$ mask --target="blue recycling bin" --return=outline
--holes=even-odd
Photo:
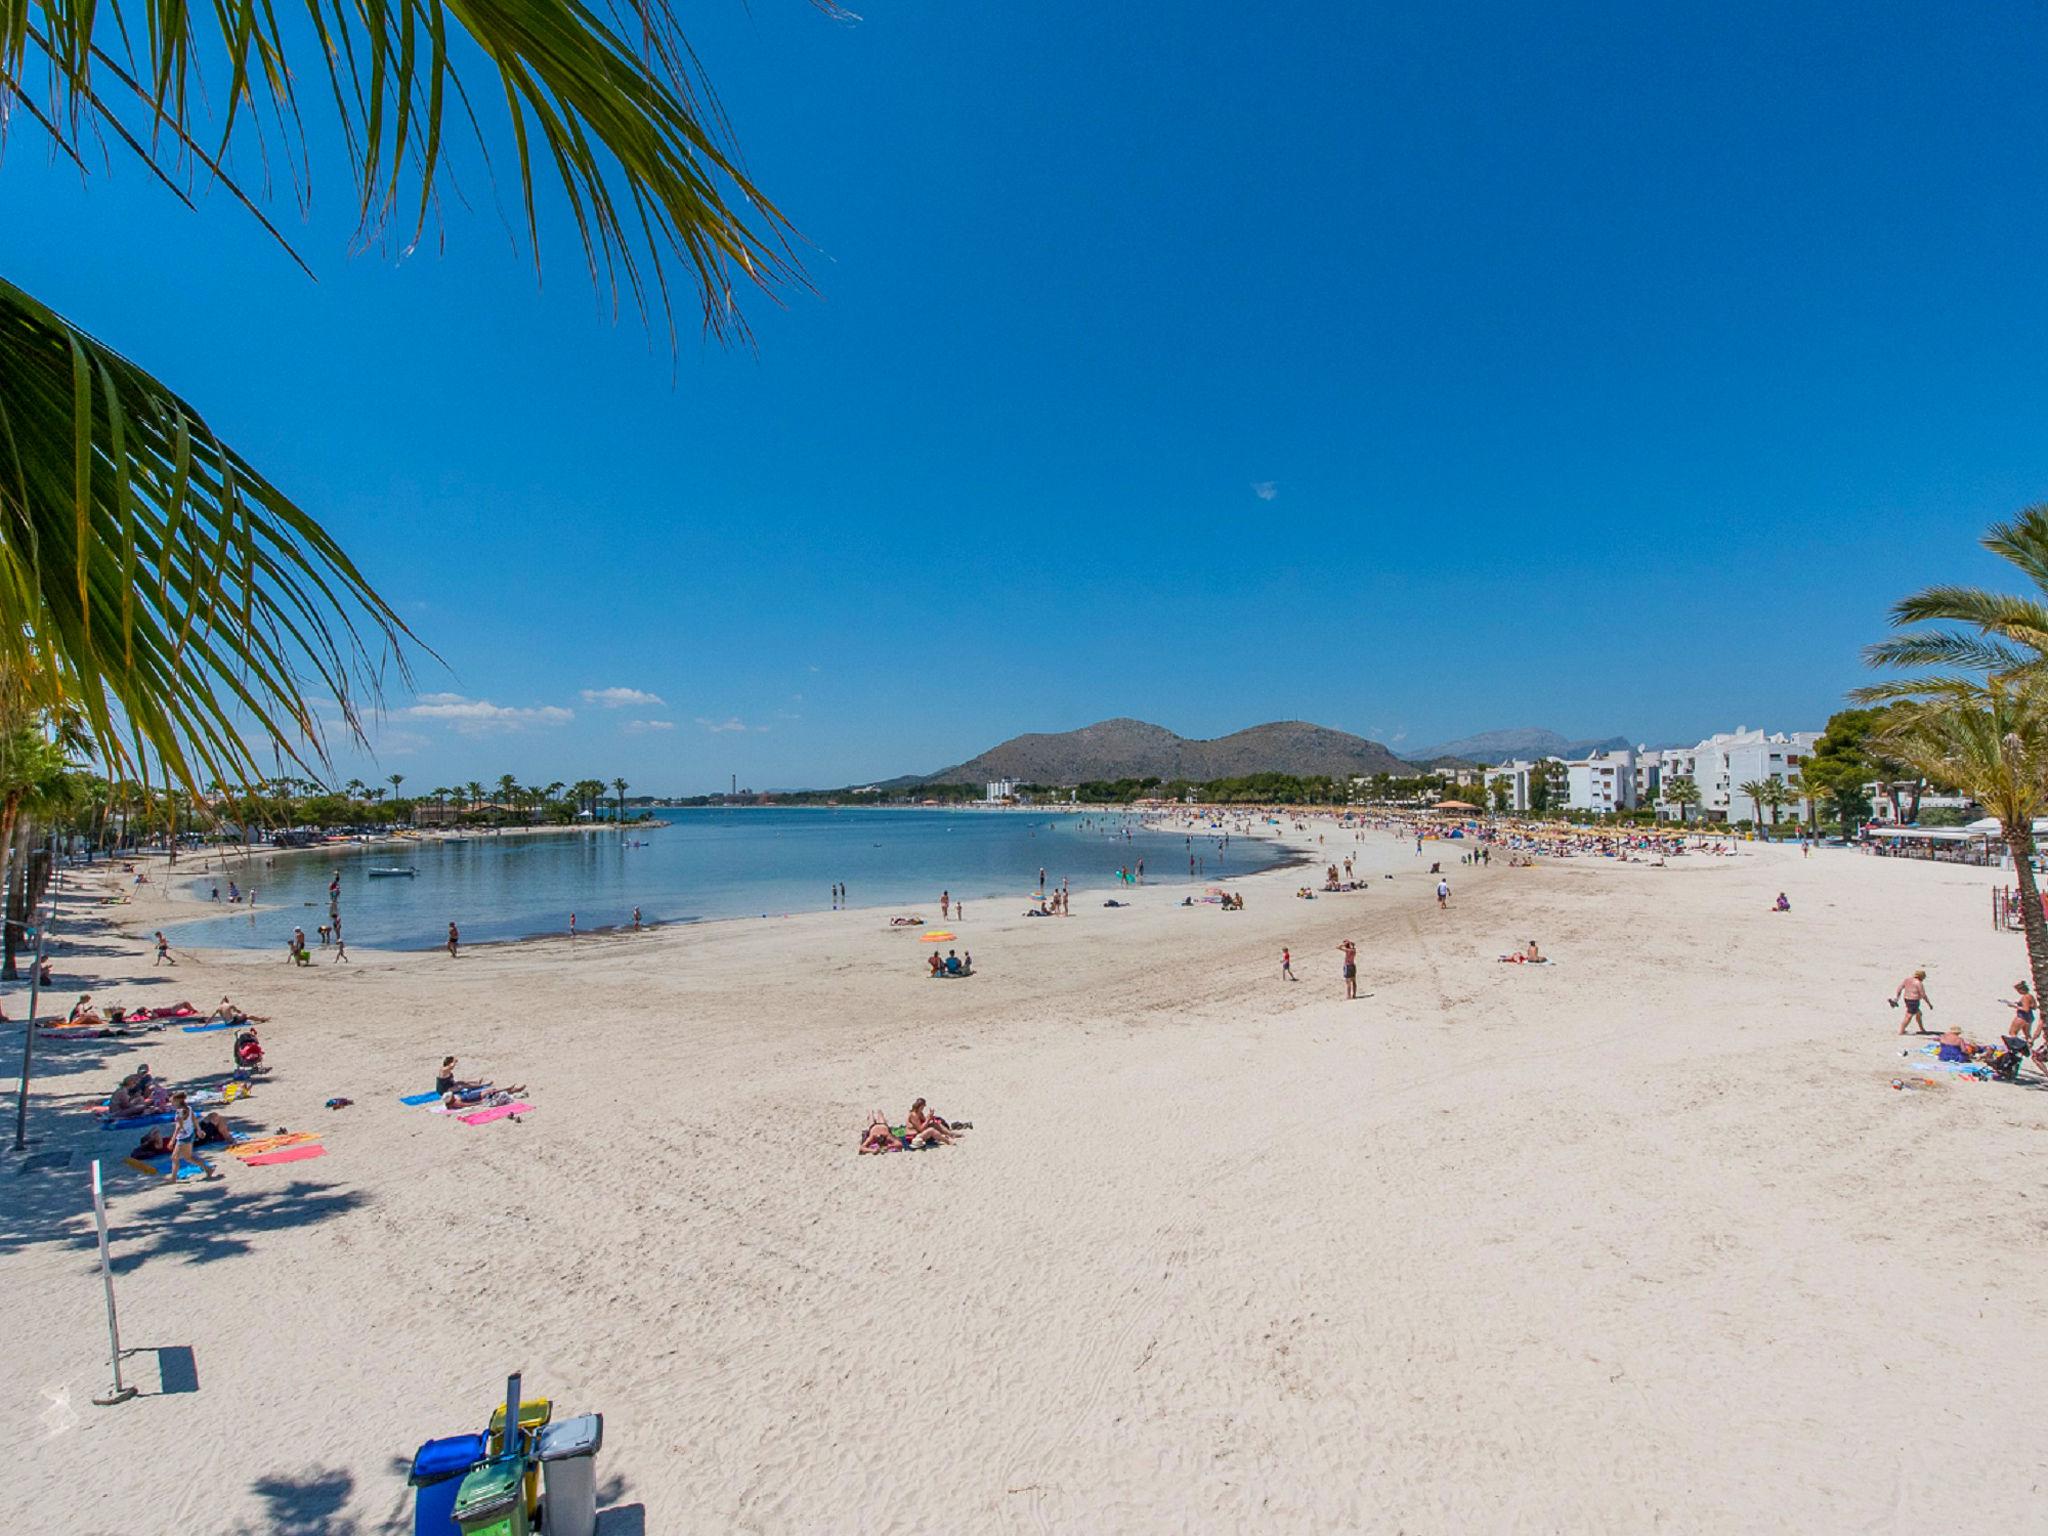
[[[460,1528],[453,1514],[464,1475],[486,1458],[486,1435],[475,1433],[431,1440],[418,1447],[407,1482],[416,1488],[414,1536],[459,1536]]]

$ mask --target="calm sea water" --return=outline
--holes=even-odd
[[[238,858],[224,872],[259,889],[257,911],[228,906],[225,873],[218,909],[210,899],[214,876],[184,883],[181,894],[207,913],[167,929],[176,944],[215,947],[283,947],[296,924],[311,934],[327,910],[327,882],[340,870],[343,928],[352,945],[413,949],[439,946],[452,919],[467,942],[565,932],[572,911],[581,932],[629,923],[636,904],[648,924],[827,909],[833,881],[845,883],[852,906],[899,906],[936,922],[941,890],[975,903],[997,901],[1020,911],[1043,867],[1050,886],[1065,877],[1076,891],[1112,887],[1119,869],[1144,860],[1147,883],[1196,884],[1271,867],[1279,856],[1268,843],[1209,831],[1146,829],[1135,817],[913,810],[707,808],[657,812],[659,825],[606,832],[563,832],[260,856],[245,869]],[[370,878],[370,868],[415,868],[414,878]]]

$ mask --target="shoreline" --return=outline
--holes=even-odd
[[[1271,854],[1271,862],[1242,873],[1202,874],[1201,882],[1220,884],[1299,868],[1314,862],[1312,853],[1291,846],[1282,828],[1254,822],[1229,829],[1233,840],[1253,840]],[[643,923],[643,934],[663,928],[702,928],[712,925],[787,920],[823,914],[900,912],[912,905],[899,903],[848,907],[793,907],[788,910],[663,918]],[[191,922],[223,921],[232,917],[253,915],[246,908],[214,910],[211,902],[199,903],[208,910],[186,913],[167,900],[164,910],[123,920],[147,927],[172,927]],[[274,937],[263,942],[236,946],[177,943],[179,951],[225,960],[233,956],[273,956],[283,941]],[[463,940],[462,950],[512,947],[568,939],[566,930],[556,928],[492,939]],[[402,948],[385,945],[359,945],[351,941],[350,955],[422,955],[442,952],[445,944],[436,942]],[[1072,883],[1069,888],[1077,896],[1124,890],[1167,889],[1163,883],[1125,887],[1111,879],[1101,884]],[[345,850],[340,846],[326,846],[258,851],[266,859],[318,854],[333,856]],[[578,929],[578,939],[606,934],[634,937],[629,923]],[[181,869],[179,879],[164,889],[190,894],[209,877],[204,871],[187,879]],[[260,914],[313,911],[317,923],[320,906],[313,902],[303,902],[296,907],[264,906],[255,910]],[[599,827],[510,829],[522,833],[617,831],[615,825]],[[155,864],[162,861],[163,854],[150,854],[152,881],[156,881]],[[1079,811],[1054,813],[1063,816],[1097,814],[1084,807]],[[369,851],[366,844],[349,844],[347,851]],[[316,957],[326,951],[315,943],[312,950]],[[888,808],[931,811],[932,807]],[[665,827],[672,824],[658,821],[646,825]],[[1010,899],[1006,897],[982,897],[982,901]],[[1152,827],[1147,830],[1164,833],[1170,829]],[[128,861],[142,864],[142,857]]]

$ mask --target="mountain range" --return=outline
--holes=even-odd
[[[1208,740],[1185,738],[1156,724],[1120,717],[1062,733],[1032,733],[1011,738],[969,760],[931,774],[912,776],[907,783],[982,783],[1002,779],[1048,785],[1149,778],[1201,782],[1267,772],[1306,776],[1330,775],[1413,774],[1415,767],[1378,742],[1303,721],[1271,722]]]
[[[1422,763],[1448,758],[1491,766],[1510,758],[1531,759],[1544,756],[1578,759],[1596,751],[1620,749],[1632,745],[1627,737],[1573,740],[1544,728],[1521,728],[1485,732],[1404,754],[1411,762]]]

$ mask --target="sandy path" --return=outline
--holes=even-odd
[[[1297,871],[1247,880],[1248,912],[1175,908],[1161,891],[1052,922],[981,910],[961,932],[983,972],[966,984],[922,981],[920,945],[863,911],[439,957],[371,955],[312,974],[215,954],[181,965],[176,986],[203,1003],[225,990],[276,1015],[260,1122],[324,1129],[330,1156],[174,1192],[116,1180],[124,1330],[135,1345],[191,1345],[201,1391],[95,1410],[104,1346],[76,1169],[4,1179],[6,1294],[34,1300],[6,1409],[30,1465],[0,1493],[0,1515],[59,1498],[71,1531],[405,1530],[399,1463],[420,1438],[468,1426],[517,1367],[568,1406],[606,1412],[607,1532],[1016,1530],[2020,1530],[2038,1517],[2041,1476],[1997,1449],[2039,1394],[2048,1220],[2037,1178],[2048,1093],[1963,1082],[1901,1095],[1886,995],[1910,962],[1932,962],[1938,1011],[1986,1028],[2019,946],[1986,926],[1983,872],[1769,850],[1739,859],[1453,871],[1454,911],[1438,914],[1410,845],[1375,836],[1362,851],[1397,877],[1368,894],[1293,901]],[[521,1123],[471,1129],[395,1104],[450,1049],[475,1068],[530,1081],[539,1109]],[[41,1080],[39,1125],[136,1058],[181,1076],[218,1064],[223,1037],[171,1035],[117,1053],[61,1046],[95,1068]],[[978,1125],[963,1147],[878,1160],[850,1155],[869,1105],[900,1114],[915,1092]],[[1340,1000],[1334,944],[1360,939],[1363,1001]],[[1501,967],[1491,956],[1533,934],[1560,965]],[[1276,979],[1283,941],[1303,982]]]

